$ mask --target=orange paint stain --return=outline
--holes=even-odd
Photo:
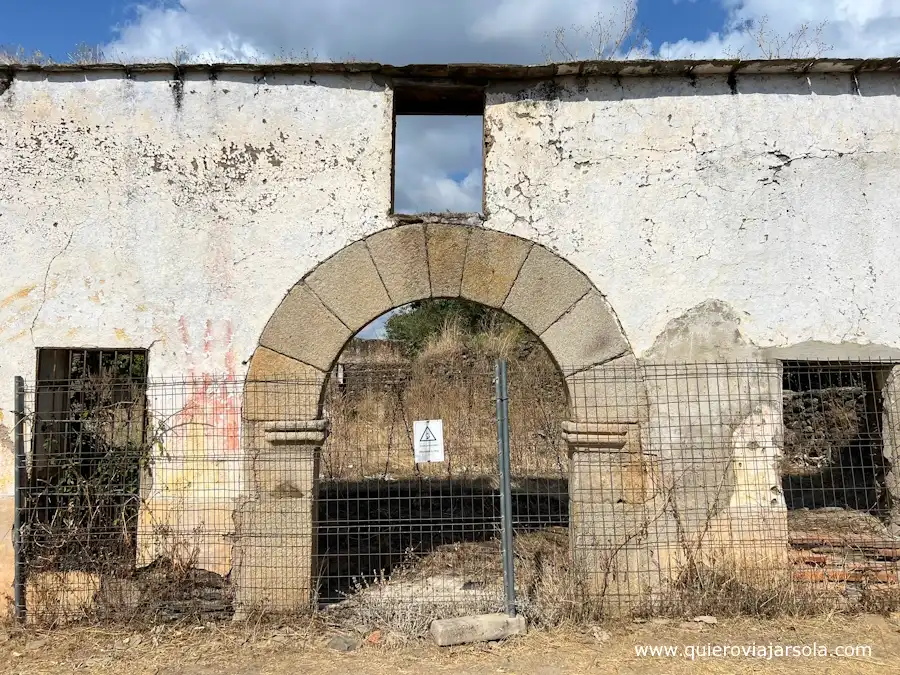
[[[27,296],[37,288],[37,285],[31,285],[22,288],[19,290],[0,301],[0,309],[4,308],[19,300],[26,298]]]

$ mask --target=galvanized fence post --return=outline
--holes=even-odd
[[[14,384],[14,442],[15,464],[14,487],[14,520],[13,535],[14,557],[14,606],[15,616],[17,620],[24,623],[26,616],[25,570],[25,553],[22,535],[22,521],[25,507],[24,492],[26,485],[26,464],[24,438],[25,410],[25,386],[24,379],[20,376],[16,376]]]
[[[516,617],[516,609],[512,511],[510,465],[507,363],[504,359],[497,359],[495,367],[496,403],[498,438],[498,452],[500,475],[501,537],[504,586],[507,614],[512,617]]]

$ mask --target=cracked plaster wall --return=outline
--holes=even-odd
[[[389,226],[392,108],[390,92],[369,77],[320,76],[315,79],[287,74],[260,80],[239,73],[177,81],[168,76],[147,74],[129,80],[120,73],[92,73],[88,75],[20,73],[0,97],[0,354],[0,405],[4,415],[11,418],[13,375],[34,379],[36,347],[150,347],[150,376],[160,378],[216,373],[240,382],[265,324],[286,293],[311,267],[361,236]],[[212,509],[202,485],[196,486],[207,510],[194,509],[191,518],[206,513],[216,528],[227,527],[243,464],[238,443],[230,443],[230,430],[214,429],[206,437],[201,429],[185,442],[197,458],[214,453],[219,461],[206,468],[183,462],[182,478],[170,473],[172,482],[223,481],[221,510]],[[12,552],[5,546],[11,521],[12,459],[0,436],[0,534],[4,534],[0,596],[7,591]],[[182,397],[171,390],[150,404],[168,412]],[[200,543],[221,562],[230,546],[221,541]],[[206,420],[222,412],[221,396],[204,396],[213,409]],[[225,402],[236,407],[239,420],[240,400]]]
[[[0,96],[0,249],[3,261],[0,297],[0,383],[33,373],[35,346],[151,347],[151,377],[217,372],[240,380],[265,324],[290,287],[323,260],[357,239],[390,226],[391,91],[368,76],[259,76],[235,73],[175,80],[165,75],[19,73]],[[535,240],[576,265],[607,295],[637,356],[651,354],[669,322],[712,297],[740,312],[749,343],[764,349],[806,343],[871,343],[900,348],[900,322],[895,321],[900,269],[894,263],[900,202],[900,79],[894,73],[858,76],[742,76],[732,84],[725,77],[570,80],[557,85],[499,85],[488,89],[486,114],[486,226]],[[10,499],[12,461],[0,447],[0,499]],[[0,388],[0,411],[12,409],[12,385]],[[685,357],[706,358],[722,353],[689,348]]]
[[[645,370],[649,413],[643,447],[664,466],[677,511],[656,525],[660,561],[667,560],[674,578],[683,555],[696,547],[719,563],[734,565],[750,577],[785,564],[786,511],[777,468],[781,450],[781,383],[779,367],[653,369],[653,363],[761,359],[793,347],[795,358],[893,356],[900,345],[900,323],[896,322],[900,271],[894,262],[900,202],[900,77],[881,74],[861,76],[748,76],[731,83],[725,78],[600,79],[497,89],[488,94],[485,120],[487,225],[543,243],[583,270],[607,297]],[[741,554],[726,561],[728,551]]]
[[[764,349],[810,341],[872,343],[900,347],[897,292],[900,270],[894,261],[900,200],[900,79],[894,74],[861,74],[855,84],[852,75],[784,76],[740,76],[734,84],[736,95],[726,78],[613,78],[495,89],[488,93],[485,124],[488,147],[485,173],[488,226],[530,238],[549,247],[587,273],[613,306],[637,355],[648,350],[668,321],[710,298],[721,300],[747,315],[743,325],[751,341]]]

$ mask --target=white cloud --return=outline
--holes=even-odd
[[[396,210],[400,212],[439,211],[472,212],[481,210],[483,123],[480,117],[399,116],[397,120],[396,139]]]
[[[808,24],[811,31],[824,21],[821,40],[828,49],[822,54],[843,57],[866,57],[893,56],[900,53],[900,0],[722,0],[722,4],[729,12],[728,20],[723,29],[702,41],[683,40],[660,46],[660,55],[669,58],[684,58],[692,55],[698,58],[714,58],[742,51],[751,57],[759,57],[759,50],[752,36],[742,29],[749,22],[757,23],[767,18],[767,30],[784,38],[804,24]]]
[[[121,28],[117,39],[107,47],[115,52],[159,58],[169,57],[173,49],[183,45],[195,52],[231,59],[235,54],[295,55],[311,51],[323,59],[341,60],[352,54],[355,58],[400,64],[412,62],[540,62],[546,34],[557,27],[588,22],[599,13],[614,13],[621,4],[619,0],[396,0],[389,1],[354,0],[183,0],[173,6],[140,6],[134,22]]]

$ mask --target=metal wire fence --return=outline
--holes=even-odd
[[[504,610],[496,395],[492,360],[474,358],[373,365],[344,365],[326,381],[283,376],[245,382],[209,376],[150,381],[141,373],[93,372],[66,379],[43,379],[22,386],[22,467],[17,494],[20,615],[40,624],[76,620],[224,620],[258,611],[323,611],[363,624],[391,624],[419,632],[433,617]],[[751,613],[894,607],[900,597],[900,511],[894,467],[900,421],[892,363],[854,362],[643,363],[560,369],[546,359],[510,359],[508,376],[511,510],[517,609],[539,623],[622,614]],[[441,420],[444,456],[433,462],[416,461],[417,442],[427,437],[416,422]]]

